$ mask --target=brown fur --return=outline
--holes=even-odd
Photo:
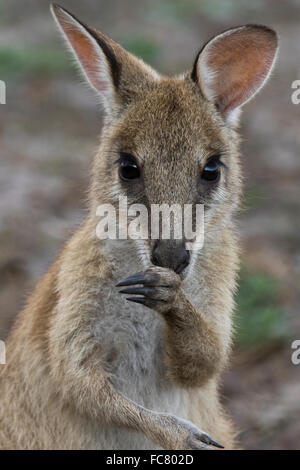
[[[95,158],[90,193],[89,216],[69,241],[53,266],[37,286],[24,311],[20,313],[7,345],[7,365],[0,369],[0,447],[14,449],[55,449],[134,448],[195,449],[207,448],[206,432],[229,449],[235,447],[235,433],[219,401],[219,375],[228,362],[231,342],[231,321],[236,274],[238,263],[238,250],[231,219],[240,199],[241,183],[237,133],[233,125],[227,122],[228,100],[223,112],[208,98],[190,73],[174,78],[159,77],[147,66],[100,33],[79,31],[68,13],[54,6],[55,15],[73,47],[91,83],[102,94],[112,89],[98,154]],[[103,203],[117,204],[119,195],[127,195],[129,203],[138,202],[146,205],[166,203],[204,203],[208,209],[204,247],[196,256],[190,274],[179,277],[173,270],[148,264],[147,269],[138,257],[135,241],[127,240],[114,243],[101,241],[96,237],[96,207]],[[151,311],[121,299],[115,285],[122,277],[142,270],[153,295]],[[120,181],[116,161],[120,151],[134,154],[143,170],[143,179],[131,185]],[[220,152],[225,165],[219,186],[212,191],[198,178],[209,156]],[[87,34],[98,34],[105,74],[99,79],[95,65],[95,51]],[[150,239],[144,248],[148,254],[153,245]],[[272,33],[268,30],[268,55]],[[218,82],[218,94],[226,93]],[[246,73],[244,68],[239,100]]]

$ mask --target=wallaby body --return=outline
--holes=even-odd
[[[235,434],[219,403],[219,386],[220,374],[227,362],[231,343],[231,321],[238,255],[231,218],[238,205],[241,187],[237,135],[233,125],[225,122],[230,111],[235,110],[246,100],[235,97],[234,106],[222,97],[217,111],[208,94],[199,89],[201,71],[196,62],[192,74],[170,79],[161,77],[109,39],[80,23],[69,13],[56,6],[54,14],[89,80],[102,96],[107,114],[99,150],[94,163],[90,199],[90,215],[69,241],[55,263],[36,288],[24,311],[20,313],[7,344],[7,365],[0,369],[0,447],[12,449],[204,449],[214,444],[207,434],[227,448],[234,448]],[[170,250],[158,254],[153,241],[141,242],[134,240],[99,240],[96,234],[98,204],[115,203],[120,195],[126,195],[131,202],[183,204],[196,201],[201,192],[201,201],[208,206],[215,202],[215,208],[206,212],[205,247],[192,254],[182,270],[176,269],[177,260],[169,258]],[[198,189],[198,153],[207,158],[209,147],[215,153],[226,149],[226,163],[221,188],[214,187],[214,202],[206,182]],[[257,33],[268,54],[267,67],[261,66],[259,88],[273,63],[277,45],[275,33],[263,27],[246,27],[245,32]],[[139,155],[139,163],[122,159],[120,166],[143,169],[143,179],[136,177],[135,186],[125,178],[119,182],[117,156],[121,153]],[[121,286],[144,286],[126,288],[124,293],[144,295],[130,302],[117,292],[116,285],[122,279]],[[151,263],[155,247],[157,262]]]
[[[141,271],[142,263],[134,262],[123,252],[125,263],[118,267],[117,263],[109,264],[99,250],[99,239],[91,244],[92,227],[87,223],[75,235],[66,248],[63,254],[38,286],[26,309],[20,316],[8,344],[5,374],[1,379],[1,422],[0,441],[3,448],[98,449],[153,449],[157,447],[141,433],[129,431],[118,424],[106,425],[104,416],[99,420],[91,402],[91,414],[95,413],[95,419],[73,407],[72,387],[78,387],[78,400],[85,400],[84,384],[77,382],[78,364],[83,361],[82,367],[89,367],[89,360],[97,361],[97,374],[93,377],[99,387],[99,406],[103,406],[101,393],[102,367],[111,375],[111,381],[116,389],[138,404],[152,410],[171,414],[190,420],[228,447],[232,445],[233,435],[229,424],[225,420],[219,405],[217,385],[213,379],[201,388],[186,389],[175,385],[167,378],[164,363],[165,350],[163,321],[156,313],[139,306],[126,305],[119,296],[113,303],[109,300],[114,294],[116,281],[130,272]],[[57,306],[60,289],[65,292],[75,288],[79,297],[73,299],[75,310],[69,305],[73,315],[66,314],[64,308],[58,313]],[[200,307],[199,282],[191,282],[187,290],[196,305]],[[227,319],[223,334],[228,339],[230,325]],[[71,272],[70,278],[65,282],[65,269]],[[200,290],[211,289],[204,281]],[[86,386],[90,386],[88,377],[78,377],[79,381],[87,379]]]

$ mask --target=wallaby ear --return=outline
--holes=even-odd
[[[198,83],[204,95],[208,100],[213,101],[220,113],[229,121],[235,118],[240,107],[248,101],[262,88],[269,76],[275,61],[278,47],[278,41],[276,33],[271,29],[264,26],[254,25],[247,25],[226,31],[212,39],[202,48],[195,62],[191,78]]]
[[[51,4],[51,11],[63,35],[71,49],[85,77],[90,84],[97,92],[101,98],[106,111],[111,112],[112,109],[123,104],[147,82],[154,79],[158,76],[155,71],[138,59],[126,51],[118,44],[100,32],[88,26],[80,21],[72,14],[57,4]]]

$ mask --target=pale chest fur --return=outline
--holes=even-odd
[[[108,250],[97,244],[101,260],[110,260],[112,269],[105,277],[100,263],[93,271],[92,282],[86,285],[80,316],[84,318],[93,339],[99,347],[101,358],[101,366],[109,373],[111,382],[118,391],[129,399],[153,411],[169,413],[185,419],[191,419],[202,428],[202,413],[208,408],[204,398],[200,398],[203,404],[191,413],[190,392],[173,384],[168,378],[165,363],[165,327],[163,318],[156,312],[145,307],[129,302],[118,291],[115,283],[131,274],[145,270],[146,265],[123,241],[122,244],[117,242]],[[96,427],[89,420],[85,425],[86,447],[111,449],[154,448],[154,444],[149,442],[143,435],[110,425],[108,428]],[[190,300],[197,309],[203,304],[206,291],[203,280],[191,276],[184,282],[186,292]],[[81,276],[85,278],[88,270],[88,263],[79,270],[75,267],[71,269],[80,273],[78,281],[81,285]],[[71,246],[69,253],[73,261],[77,259]],[[64,311],[72,310],[71,305],[64,304]],[[73,421],[73,428],[82,429],[82,421],[78,427]],[[68,298],[67,290],[64,290],[64,297]],[[203,397],[205,393],[194,391]],[[75,287],[70,283],[72,293]],[[210,400],[214,392],[208,395]],[[63,264],[62,272],[66,273]],[[98,259],[98,255],[92,259]],[[70,262],[68,256],[66,262]]]
[[[165,363],[164,321],[159,314],[145,307],[127,301],[125,297],[120,294],[115,286],[116,281],[136,272],[144,270],[146,266],[136,257],[129,256],[124,249],[122,266],[116,264],[114,275],[110,285],[104,289],[98,316],[93,326],[96,340],[103,346],[104,354],[104,367],[111,375],[112,382],[119,391],[134,401],[152,410],[168,412],[184,417],[183,400],[185,396],[185,391],[174,386],[167,377]],[[186,283],[185,289],[191,301],[196,307],[201,304],[201,290],[197,281],[189,278]],[[118,259],[120,256],[120,249],[118,249]]]

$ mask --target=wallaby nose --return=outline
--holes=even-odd
[[[190,259],[190,255],[189,251],[185,249],[184,245],[181,242],[180,244],[168,241],[169,240],[160,240],[155,242],[152,252],[152,263],[157,266],[165,267],[173,270],[179,274],[188,266]]]

